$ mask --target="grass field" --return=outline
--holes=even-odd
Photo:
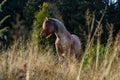
[[[0,62],[0,80],[120,80],[120,57],[119,59],[120,53],[120,35],[118,35],[113,41],[110,36],[109,40],[108,38],[108,43],[104,45],[101,45],[99,39],[96,45],[92,44],[92,42],[88,42],[88,43],[84,52],[83,50],[82,60],[78,61],[74,58],[67,59],[62,63],[58,63],[57,58],[53,53],[52,48],[48,47],[45,49],[39,48],[31,43],[28,43],[26,47],[22,45],[22,43],[18,41],[8,50],[6,51],[1,51]]]

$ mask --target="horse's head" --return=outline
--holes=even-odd
[[[57,31],[57,26],[54,20],[47,18],[46,18],[43,23],[42,28],[41,34],[40,34],[42,38],[47,38],[51,36],[51,35]]]

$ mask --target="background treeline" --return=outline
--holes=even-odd
[[[32,38],[36,44],[49,44],[53,43],[54,39],[55,36],[49,40],[41,40],[39,36],[42,23],[45,17],[53,17],[58,19],[64,22],[65,25],[70,32],[78,35],[83,43],[84,45],[86,41],[86,36],[87,36],[89,31],[89,27],[87,26],[91,25],[91,16],[92,18],[94,17],[96,21],[94,25],[94,29],[96,27],[97,21],[99,21],[103,15],[102,23],[103,28],[103,32],[101,38],[102,43],[105,43],[107,39],[108,30],[106,25],[108,24],[112,24],[114,33],[113,31],[114,36],[120,29],[120,0],[118,0],[115,2],[112,0],[1,0],[0,3],[0,45],[1,49],[3,46],[5,47],[10,45],[15,41],[21,38],[22,38],[22,40],[26,41],[30,38]],[[104,11],[105,12],[104,16],[103,16]]]

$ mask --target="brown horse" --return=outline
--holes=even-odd
[[[55,33],[56,37],[57,37],[55,43],[57,55],[58,55],[59,59],[62,57],[67,56],[71,56],[69,55],[74,54],[77,58],[80,54],[81,48],[81,43],[79,39],[76,35],[71,35],[67,30],[62,22],[54,18],[46,18],[43,23],[42,27],[41,36],[43,38],[48,38],[53,34]]]

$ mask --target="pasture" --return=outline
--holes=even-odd
[[[98,42],[97,45],[94,45],[89,42],[88,43],[86,46],[85,52],[84,50],[83,52],[82,59],[79,61],[74,58],[71,57],[71,58],[65,60],[64,63],[57,63],[56,56],[57,55],[53,55],[53,49],[49,46],[46,47],[46,49],[39,48],[31,42],[28,42],[27,46],[24,45],[20,39],[20,41],[16,41],[12,47],[6,51],[1,51],[0,62],[0,80],[89,80],[119,80],[120,78],[120,57],[119,59],[120,51],[120,35],[118,35],[115,40],[111,41],[112,40],[111,37],[109,39],[107,44],[105,45],[101,45],[98,40]]]

